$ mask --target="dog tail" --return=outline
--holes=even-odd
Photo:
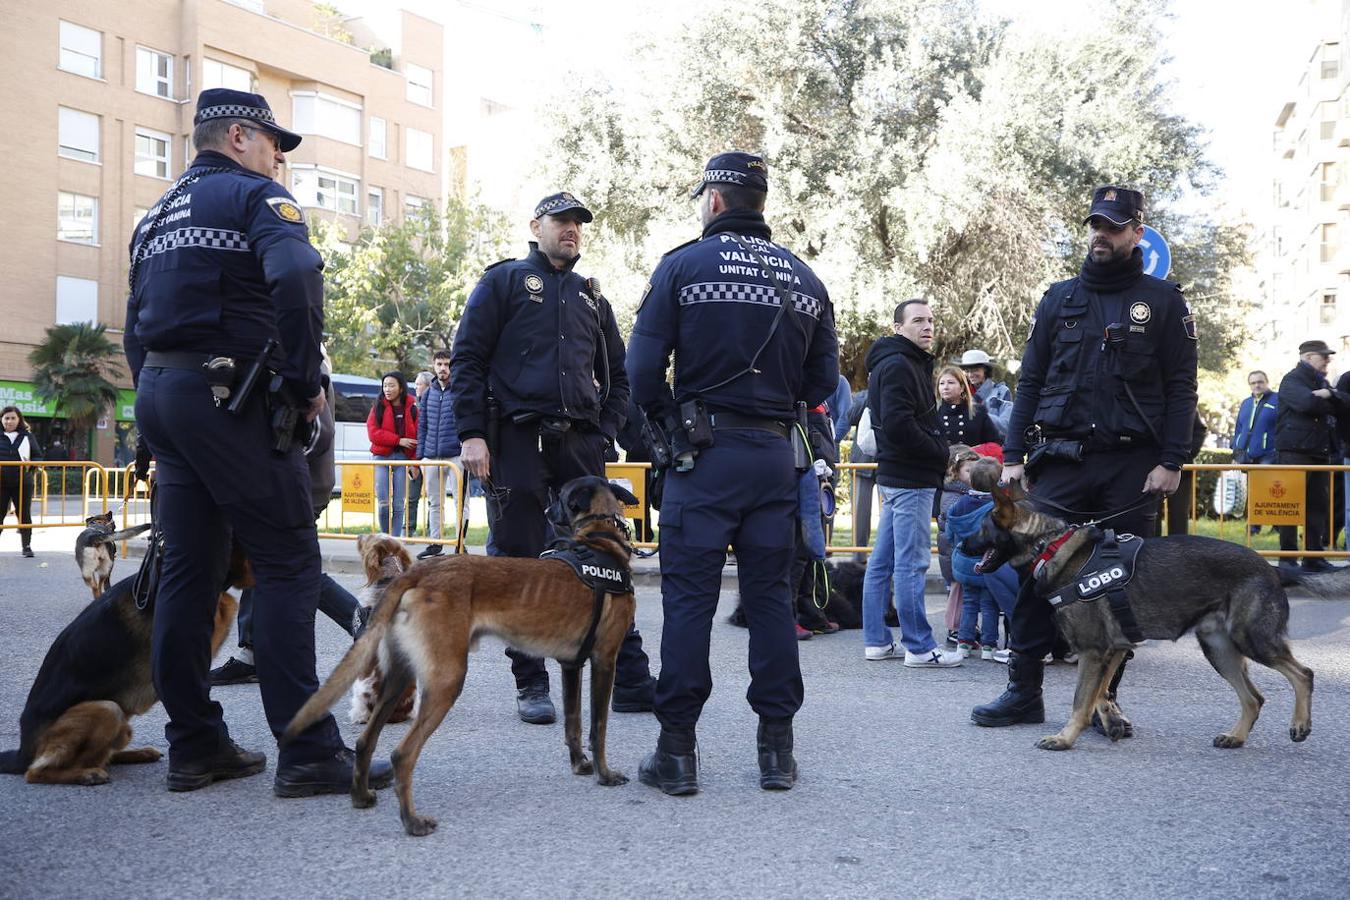
[[[401,603],[403,593],[410,584],[405,585],[405,578],[399,578],[389,585],[368,622],[366,629],[347,652],[329,677],[302,707],[288,725],[280,740],[284,744],[312,725],[328,713],[331,707],[374,663],[379,648]]]
[[[1308,573],[1296,570],[1291,567],[1281,566],[1278,573],[1281,585],[1285,587],[1298,587],[1317,597],[1324,599],[1344,599],[1350,591],[1350,568],[1328,573]]]
[[[22,758],[21,750],[10,750],[8,751],[0,752],[0,774],[23,774],[27,769],[27,765],[23,763]]]
[[[129,539],[149,530],[152,526],[151,523],[143,523],[124,530],[112,533],[106,536],[100,543],[114,543]]]

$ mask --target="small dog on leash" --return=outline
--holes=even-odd
[[[95,601],[109,589],[114,564],[112,545],[143,533],[151,528],[149,522],[120,531],[115,530],[114,514],[111,511],[86,518],[86,527],[76,539],[75,556],[82,578],[89,587]]]
[[[373,615],[386,588],[412,566],[412,559],[402,542],[384,533],[362,534],[356,541],[367,582],[358,595],[358,601],[367,613],[363,618],[367,621]],[[366,671],[352,686],[349,720],[352,724],[364,724],[368,722],[377,699],[383,688],[384,676],[378,659],[372,659]],[[389,718],[389,723],[399,723],[415,717],[417,709],[417,693],[415,684],[409,684],[394,706]]]

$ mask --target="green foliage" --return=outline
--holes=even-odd
[[[325,319],[334,371],[365,374],[398,368],[410,376],[429,367],[433,350],[450,347],[455,328],[471,291],[485,267],[509,254],[509,231],[505,218],[481,205],[451,200],[441,212],[428,207],[376,229],[364,228],[354,246],[343,243],[344,234],[338,227],[319,219],[312,222],[313,241],[325,260]]]
[[[119,390],[106,376],[121,372],[122,349],[106,337],[106,325],[81,322],[48,327],[45,339],[30,352],[28,359],[33,368],[32,379],[36,394],[45,402],[53,402],[56,415],[68,419],[75,434],[89,430],[117,399]],[[77,440],[72,440],[72,449],[86,446]]]
[[[385,47],[370,50],[369,60],[372,64],[383,67],[387,69],[393,69],[393,60],[392,49]]]
[[[314,30],[318,33],[345,44],[354,44],[354,38],[345,23],[347,18],[338,7],[331,3],[325,2],[318,2],[313,4]]]

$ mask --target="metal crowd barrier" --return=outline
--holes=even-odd
[[[0,470],[20,469],[17,502],[33,512],[31,523],[22,524],[6,519],[2,527],[25,529],[60,527],[84,527],[86,517],[108,511],[108,470],[93,461],[21,461],[17,462],[0,462]],[[80,486],[78,494],[66,492],[67,482]],[[52,479],[56,477],[60,490],[52,491]],[[27,482],[30,473],[34,483],[30,488]],[[12,513],[7,509],[0,512],[7,517]]]

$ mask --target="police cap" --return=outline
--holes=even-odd
[[[301,144],[301,136],[282,127],[277,123],[268,103],[262,95],[221,88],[213,88],[200,92],[193,121],[194,126],[210,120],[223,118],[252,120],[259,126],[275,135],[281,152],[289,152]]]
[[[1108,185],[1096,189],[1088,215],[1083,221],[1085,225],[1094,217],[1101,216],[1119,227],[1132,221],[1143,222],[1143,196],[1140,192],[1126,188]]]
[[[534,211],[534,219],[547,215],[558,215],[566,211],[577,210],[577,217],[584,223],[590,223],[594,218],[592,213],[573,194],[566,192],[559,192],[543,198],[537,205]]]
[[[690,199],[697,198],[708,184],[730,184],[743,186],[756,190],[767,192],[767,165],[762,157],[742,152],[729,152],[713,156],[706,165],[701,180],[691,192]]]

